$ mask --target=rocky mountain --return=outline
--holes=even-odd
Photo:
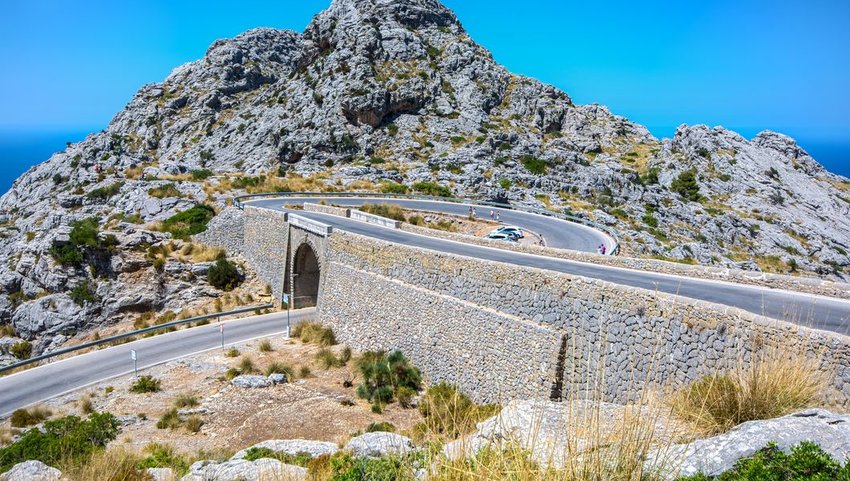
[[[577,105],[559,89],[507,71],[467,34],[454,14],[435,0],[336,0],[300,33],[263,28],[214,43],[203,58],[175,69],[164,82],[144,86],[103,132],[93,134],[26,172],[0,200],[0,255],[8,260],[0,268],[0,321],[8,335],[38,340],[36,351],[61,343],[69,333],[148,312],[175,309],[221,295],[196,274],[205,268],[183,253],[189,242],[173,241],[178,227],[200,211],[179,215],[200,203],[221,211],[237,193],[294,189],[404,191],[455,195],[566,210],[615,227],[622,233],[624,254],[696,263],[844,279],[850,271],[850,180],[826,171],[788,136],[766,131],[749,140],[720,127],[681,126],[672,139],[658,140],[645,128],[598,105]],[[72,228],[93,217],[98,221],[94,240],[80,241]]]

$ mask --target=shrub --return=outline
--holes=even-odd
[[[790,449],[789,455],[779,449],[776,444],[772,443],[758,451],[751,457],[738,460],[733,468],[717,477],[716,481],[784,481],[801,480],[822,481],[830,480],[843,481],[850,480],[850,460],[843,466],[815,443],[804,441]],[[679,478],[679,481],[710,481],[714,478],[701,474]]]
[[[406,220],[403,210],[399,205],[391,204],[364,204],[358,209],[364,212],[402,222]]]
[[[89,280],[87,279],[77,284],[70,292],[69,296],[74,303],[81,307],[88,303],[98,302],[99,298],[96,294],[96,286]]]
[[[332,346],[337,344],[336,338],[331,328],[322,326],[321,324],[313,322],[303,322],[298,324],[292,329],[291,334],[292,338],[300,338],[303,343],[314,343],[322,347]]]
[[[90,414],[94,412],[94,408],[91,394],[88,394],[81,397],[78,402],[79,409],[82,414]]]
[[[190,172],[191,177],[193,181],[201,181],[205,180],[213,175],[212,171],[208,169],[197,169],[199,170],[194,170]]]
[[[207,274],[207,279],[210,284],[218,289],[229,291],[238,286],[241,281],[241,276],[238,270],[234,264],[226,259],[219,259],[209,270]]]
[[[27,341],[20,341],[11,345],[9,349],[10,354],[21,360],[25,360],[30,358],[32,353],[32,344]]]
[[[243,356],[240,360],[239,364],[237,368],[241,374],[250,374],[256,372],[256,369],[252,359],[247,356]]]
[[[298,377],[302,378],[303,379],[307,378],[312,377],[312,373],[311,369],[307,366],[303,366],[299,368]]]
[[[361,480],[378,481],[413,481],[417,478],[411,468],[411,463],[406,463],[401,458],[395,457],[365,458],[355,458],[347,453],[339,453],[330,457],[328,461],[330,474],[327,478],[333,481],[357,481]]]
[[[394,394],[400,405],[404,408],[408,408],[412,407],[413,398],[415,397],[417,393],[415,390],[408,387],[403,386],[397,388]]]
[[[644,175],[640,177],[640,183],[644,185],[651,185],[658,184],[659,180],[658,176],[661,170],[661,169],[657,167],[653,167],[648,170]]]
[[[294,455],[283,452],[276,452],[268,448],[264,448],[252,447],[247,450],[243,459],[247,461],[254,461],[260,459],[276,459],[285,464],[298,465],[296,466],[306,467],[313,458],[309,453],[304,452],[300,452]]]
[[[288,365],[278,362],[274,362],[265,368],[264,374],[267,376],[274,374],[285,374],[289,380],[295,379],[295,373],[292,367]]]
[[[15,428],[19,428],[31,426],[42,422],[52,415],[51,411],[43,407],[38,406],[28,409],[19,409],[14,411],[10,419],[11,426]]]
[[[164,272],[164,270],[166,262],[165,258],[161,257],[158,257],[153,260],[152,265],[155,271],[159,273],[160,273]]]
[[[472,400],[453,386],[445,383],[440,383],[428,389],[419,406],[419,411],[426,420],[417,429],[421,432],[429,432],[453,439],[473,431],[477,423],[496,414],[500,406],[492,405],[478,406]]]
[[[794,359],[785,353],[778,355],[769,355],[762,353],[753,356],[753,360],[747,365],[742,363],[731,372],[711,375],[702,378],[676,393],[671,400],[674,413],[690,422],[699,429],[708,433],[723,432],[734,426],[747,421],[778,417],[812,405],[821,398],[828,383],[828,376],[817,368],[818,363],[801,357]]]
[[[696,178],[697,174],[695,169],[691,169],[681,173],[677,178],[672,181],[670,188],[670,190],[680,195],[684,199],[689,201],[696,202],[701,199],[700,188]]]
[[[115,439],[119,432],[118,421],[110,413],[94,413],[85,421],[75,415],[44,422],[43,430],[30,429],[16,442],[0,450],[0,472],[5,472],[18,463],[29,460],[37,460],[49,465],[57,465],[60,461],[69,462],[87,458],[96,450],[105,447],[107,443]]]
[[[176,408],[172,408],[162,415],[156,424],[157,429],[169,429],[173,430],[177,429],[182,426],[182,421],[180,417]]]
[[[171,468],[179,477],[189,471],[189,462],[175,453],[172,447],[158,444],[153,444],[146,447],[145,450],[148,454],[146,457],[139,461],[137,465],[139,469],[156,468]]]
[[[173,183],[169,183],[161,186],[154,187],[148,190],[148,194],[153,197],[157,198],[180,197],[181,193]]]
[[[225,356],[231,358],[239,356],[240,353],[239,350],[234,347],[230,347],[227,352],[226,350]]]
[[[393,424],[389,422],[384,421],[382,422],[374,422],[369,424],[364,432],[370,433],[371,432],[395,432],[396,428]]]
[[[385,182],[381,184],[381,192],[391,194],[407,194],[408,188],[406,185],[393,182]]]
[[[86,195],[88,199],[97,200],[106,200],[117,194],[120,190],[124,183],[119,182],[113,184],[95,189],[91,191]]]
[[[324,369],[329,369],[333,367],[342,367],[345,363],[341,359],[336,356],[334,352],[329,349],[325,348],[316,353],[316,359],[319,363]]]
[[[545,174],[548,168],[548,162],[530,155],[523,155],[520,159],[520,161],[527,171],[528,170],[530,173],[540,175]]]
[[[182,394],[175,399],[174,404],[175,408],[180,408],[195,407],[200,404],[198,400],[195,396],[188,394]]]
[[[511,188],[513,184],[511,180],[506,178],[501,178],[498,182],[501,187],[506,190]]]
[[[452,193],[449,188],[433,182],[421,181],[423,182],[417,182],[412,185],[413,190],[426,195],[444,197],[451,197]]]
[[[268,352],[272,352],[273,350],[271,343],[269,340],[263,340],[259,345],[259,351],[264,353]]]
[[[358,396],[371,402],[377,407],[392,402],[394,398],[394,391],[399,388],[406,387],[416,391],[420,390],[421,380],[421,375],[418,369],[411,365],[401,352],[397,351],[389,355],[382,351],[365,353],[358,361],[358,368],[361,374],[363,381],[357,390]]]
[[[151,393],[160,391],[161,387],[161,381],[149,375],[145,375],[140,377],[131,385],[129,390],[130,392],[139,394],[144,393]]]
[[[196,415],[192,415],[187,418],[184,424],[186,428],[189,432],[196,433],[200,432],[201,429],[204,424],[204,422],[200,416]]]
[[[187,240],[191,236],[205,231],[208,223],[215,215],[215,211],[209,206],[203,204],[199,204],[187,210],[176,214],[163,221],[160,228],[162,231],[171,233],[173,237],[180,239]]]

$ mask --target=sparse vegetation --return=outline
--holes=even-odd
[[[24,341],[19,341],[13,344],[9,347],[9,353],[21,360],[25,360],[30,358],[32,354],[32,345],[29,341],[23,340]]]
[[[426,195],[442,197],[451,197],[452,193],[449,188],[433,182],[422,181],[424,182],[417,182],[412,185],[413,190]]]
[[[259,343],[258,349],[260,352],[265,353],[272,352],[273,348],[270,341],[268,340],[264,340]]]
[[[191,236],[205,231],[208,223],[215,215],[215,211],[209,206],[203,204],[199,204],[187,210],[176,214],[155,227],[159,230],[171,233],[173,237],[180,239],[187,240]]]
[[[699,185],[697,181],[697,174],[694,169],[690,169],[679,174],[677,178],[672,181],[670,189],[672,191],[679,194],[685,200],[693,202],[698,202],[701,198]]]
[[[472,401],[455,387],[445,383],[440,383],[428,389],[418,409],[425,419],[416,429],[420,433],[427,432],[448,439],[454,439],[460,436],[474,431],[476,424],[481,421],[497,414],[500,408],[498,405],[479,406]]]
[[[181,193],[173,183],[169,183],[160,186],[154,187],[148,190],[148,194],[153,197],[157,198],[180,197]]]
[[[405,221],[406,219],[403,209],[399,205],[391,204],[364,204],[359,207],[360,211],[399,221]]]
[[[222,290],[229,291],[238,286],[242,279],[241,275],[235,265],[226,259],[219,259],[209,270],[207,274],[207,280],[212,286]]]
[[[88,199],[95,200],[107,200],[117,194],[123,186],[123,182],[113,183],[113,184],[95,189],[89,192],[86,196]]]
[[[544,160],[535,157],[531,155],[523,155],[520,159],[521,164],[523,165],[526,170],[533,174],[542,175],[546,173],[548,168],[548,162]]]
[[[321,324],[312,322],[303,322],[293,326],[291,333],[291,337],[296,338],[300,338],[303,343],[313,343],[323,347],[333,346],[337,344],[336,338],[331,328],[322,326]]]
[[[79,306],[84,307],[86,304],[98,302],[99,298],[96,293],[96,285],[91,280],[87,279],[80,282],[70,291],[69,295],[72,301]]]
[[[358,396],[369,401],[379,410],[384,405],[393,402],[396,390],[403,387],[418,391],[421,386],[421,375],[418,369],[411,365],[401,352],[397,351],[389,355],[381,351],[364,353],[357,361],[357,365],[363,380],[357,390]]]
[[[142,375],[130,387],[130,392],[139,394],[144,393],[151,393],[160,391],[161,387],[161,381],[149,375]]]
[[[53,413],[49,410],[41,406],[37,406],[27,409],[18,409],[13,412],[10,418],[10,425],[15,428],[22,428],[38,424],[49,418]]]

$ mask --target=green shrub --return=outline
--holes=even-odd
[[[651,185],[658,184],[659,180],[658,176],[661,170],[661,169],[657,167],[653,167],[648,170],[644,175],[640,177],[640,183],[644,185]]]
[[[385,182],[381,184],[381,192],[391,194],[398,194],[402,195],[407,194],[408,188],[406,185],[393,182]]]
[[[162,222],[161,227],[162,231],[171,233],[173,237],[180,239],[187,240],[191,236],[205,231],[209,222],[215,215],[215,211],[209,206],[202,204],[198,204],[188,210],[178,213]]]
[[[647,213],[642,217],[642,221],[648,226],[654,228],[658,226],[658,220],[651,214],[653,213]]]
[[[506,178],[501,178],[498,182],[501,187],[506,190],[511,188],[513,184],[511,180]]]
[[[357,389],[358,396],[371,402],[378,407],[393,401],[395,390],[404,387],[418,391],[421,385],[421,374],[418,369],[411,365],[401,352],[397,351],[389,355],[382,351],[364,353],[357,363],[363,381]]]
[[[59,246],[52,246],[51,253],[55,260],[65,266],[70,266],[79,267],[84,262],[84,254],[86,250],[107,251],[111,251],[117,244],[117,240],[114,235],[109,235],[105,236],[101,239],[99,233],[99,226],[100,220],[96,217],[92,217],[77,221],[71,224],[72,228],[69,237],[70,242]]]
[[[681,173],[677,178],[672,181],[670,189],[672,191],[679,194],[683,199],[694,202],[698,202],[701,198],[699,185],[697,181],[697,174],[695,169],[691,169]]]
[[[85,421],[76,416],[67,416],[63,418],[44,422],[43,430],[30,429],[16,442],[0,450],[0,472],[5,472],[18,463],[29,460],[37,460],[49,465],[56,465],[60,462],[71,462],[86,459],[94,452],[105,447],[107,443],[115,439],[120,431],[118,422],[114,416],[108,413],[94,413]]]
[[[32,344],[29,342],[24,340],[15,343],[10,346],[9,351],[12,355],[21,360],[25,360],[30,358],[32,353]]]
[[[548,162],[530,155],[523,155],[520,159],[522,164],[530,173],[540,175],[545,174],[548,168]]]
[[[157,422],[156,425],[157,429],[169,429],[173,430],[177,429],[181,427],[183,422],[180,417],[176,408],[172,408],[163,414]]]
[[[305,468],[312,459],[312,456],[308,453],[304,452],[300,452],[295,455],[293,455],[283,452],[276,452],[268,448],[264,448],[252,447],[247,450],[243,459],[247,461],[254,461],[260,459],[276,459],[285,464],[297,465]]]
[[[152,265],[155,271],[159,273],[160,273],[164,272],[164,270],[166,262],[165,258],[161,257],[158,257],[153,260]]]
[[[86,195],[88,199],[97,200],[106,200],[117,194],[120,190],[123,185],[122,181],[113,184],[95,189],[91,191]]]
[[[316,359],[319,364],[325,369],[329,369],[333,367],[341,367],[345,365],[345,364],[332,350],[325,348],[316,353]]]
[[[387,125],[387,130],[389,134],[389,135],[394,136],[398,134],[399,130],[399,129],[398,125],[394,123],[391,123]]]
[[[151,444],[144,449],[149,454],[139,461],[137,466],[139,469],[156,468],[169,468],[173,470],[178,477],[187,473],[190,463],[185,459],[176,454],[171,446],[167,446],[158,444]]]
[[[419,406],[419,411],[426,420],[416,428],[420,432],[428,432],[454,439],[462,435],[472,432],[478,422],[493,416],[500,410],[498,405],[477,405],[468,397],[453,386],[445,383],[440,383],[428,389]]]
[[[197,407],[200,404],[196,396],[189,394],[182,394],[176,398],[173,404],[177,408]]]
[[[395,220],[404,222],[406,219],[403,210],[400,205],[390,204],[364,204],[359,207],[360,211]]]
[[[413,190],[426,195],[444,197],[451,197],[452,193],[450,189],[434,182],[424,181],[420,182],[417,182],[412,185]]]
[[[64,244],[57,246],[52,246],[50,250],[51,256],[62,265],[68,267],[78,267],[83,264],[84,259],[83,252],[73,244]]]
[[[52,415],[51,411],[45,408],[38,406],[28,409],[19,409],[15,410],[10,418],[10,425],[15,428],[21,428],[31,426],[42,422]]]
[[[815,443],[805,441],[790,448],[790,453],[786,453],[779,449],[776,444],[772,443],[758,451],[751,457],[738,460],[732,469],[715,478],[701,474],[678,478],[678,481],[833,481],[850,481],[850,461],[843,466]]]
[[[210,284],[218,289],[229,291],[238,286],[241,281],[241,276],[235,265],[226,259],[219,259],[209,270],[207,274],[207,279]]]
[[[140,377],[133,383],[129,389],[131,393],[151,393],[160,391],[161,387],[161,381],[149,375],[145,375]]]
[[[87,279],[77,284],[70,292],[69,295],[74,303],[81,307],[88,303],[95,303],[100,299],[96,294],[96,285],[90,280]]]
[[[411,464],[397,457],[390,456],[377,458],[356,458],[347,453],[339,453],[329,458],[328,462],[331,474],[330,481],[413,481],[417,478],[411,468]]]
[[[413,398],[417,395],[417,391],[408,387],[403,386],[396,389],[394,394],[400,405],[404,408],[408,408],[412,407]]]
[[[370,433],[371,432],[395,432],[396,428],[392,423],[385,421],[381,422],[374,422],[369,424],[364,432]]]
[[[199,170],[194,170],[190,172],[191,177],[193,181],[201,181],[205,180],[213,175],[212,171],[208,169],[197,169]]]

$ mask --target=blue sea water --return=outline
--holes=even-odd
[[[32,166],[46,160],[54,153],[65,149],[66,142],[76,142],[82,140],[89,132],[80,131],[74,132],[0,132],[0,193],[6,192],[11,186],[15,179]],[[800,145],[809,152],[812,156],[829,170],[850,178],[850,143],[828,143],[820,141],[810,141],[800,140]]]

